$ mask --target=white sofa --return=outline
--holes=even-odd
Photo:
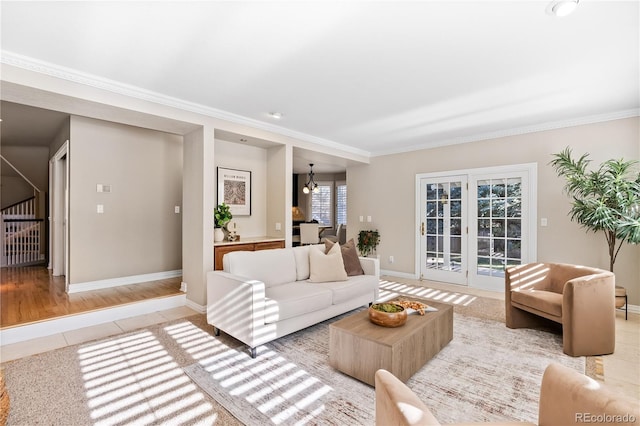
[[[207,273],[207,322],[214,327],[217,335],[220,330],[248,345],[251,351],[251,356],[255,358],[257,346],[362,306],[366,306],[378,299],[379,285],[379,260],[371,258],[359,258],[365,275],[349,276],[346,281],[323,282],[309,282],[310,272],[310,250],[325,250],[325,245],[315,245],[290,248],[253,251],[239,251],[226,254],[223,259],[223,271],[212,271]]]

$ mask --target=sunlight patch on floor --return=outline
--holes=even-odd
[[[453,292],[418,286],[395,282],[393,281],[381,280],[379,290],[379,300],[386,301],[401,296],[418,297],[456,305],[469,306],[478,297],[457,292]]]
[[[83,375],[85,390],[91,417],[96,425],[131,423],[147,425],[169,422],[174,425],[199,423],[210,424],[215,422],[218,416],[212,406],[175,361],[154,334],[146,330],[104,342],[82,345],[77,352],[79,364]]]
[[[229,395],[243,399],[250,404],[276,424],[291,423],[292,418],[303,419],[301,423],[316,423],[325,411],[324,397],[332,392],[333,388],[324,383],[306,371],[264,346],[259,347],[257,358],[251,358],[243,346],[238,349],[227,346],[220,340],[192,324],[184,322],[165,329],[201,366],[207,373],[209,378],[213,381]]]

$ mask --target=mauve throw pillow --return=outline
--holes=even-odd
[[[344,266],[347,276],[364,275],[364,272],[361,265],[354,240],[350,239],[348,242],[341,246],[341,250]],[[326,253],[330,250],[335,243],[325,240]]]

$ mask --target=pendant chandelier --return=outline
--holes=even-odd
[[[313,163],[308,164],[310,167],[309,178],[308,182],[304,185],[303,189],[303,193],[308,194],[312,191],[315,193],[319,192],[318,185],[314,180],[314,173],[312,169],[313,167]]]

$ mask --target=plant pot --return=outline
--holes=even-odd
[[[215,228],[214,231],[214,242],[218,242],[223,241],[225,236],[224,232],[222,228]]]

